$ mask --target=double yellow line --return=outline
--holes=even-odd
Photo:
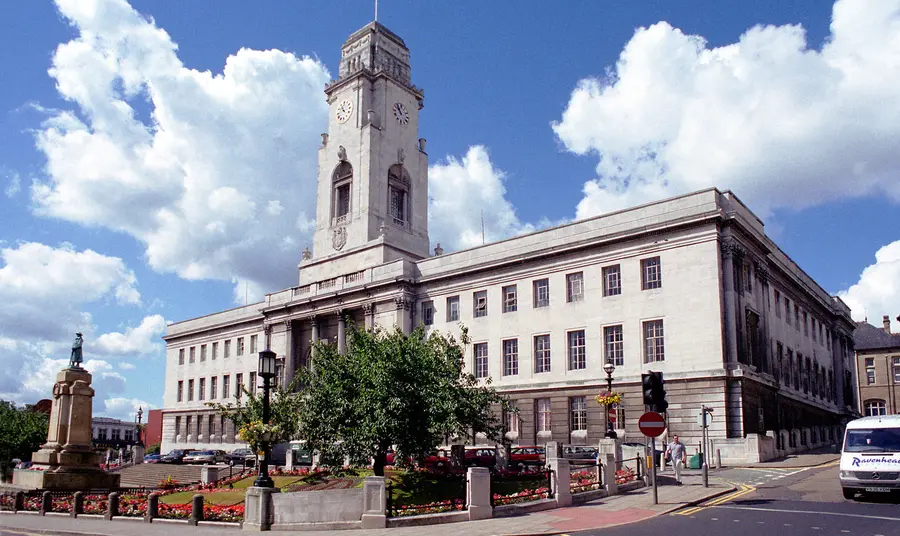
[[[706,502],[700,505],[674,512],[674,515],[691,515],[707,507],[711,507],[731,501],[735,499],[753,492],[757,489],[752,486],[744,484],[740,484],[737,490]]]

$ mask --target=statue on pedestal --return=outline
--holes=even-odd
[[[75,369],[80,369],[83,361],[83,356],[82,352],[83,340],[82,333],[78,332],[72,346],[69,367]]]

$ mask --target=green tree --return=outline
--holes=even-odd
[[[160,454],[161,444],[157,442],[146,447],[145,454],[149,455],[150,454]]]
[[[263,393],[262,389],[248,390],[244,385],[239,386],[243,395],[240,400],[236,395],[234,401],[225,404],[210,402],[206,404],[233,422],[236,430],[255,452],[261,451],[262,433],[267,432],[271,435],[270,440],[273,444],[296,439],[298,431],[298,416],[304,403],[299,393],[294,392],[297,378],[286,389],[282,386],[270,388],[270,425],[264,426],[262,422],[262,409]]]
[[[397,460],[403,461],[410,457],[419,460],[447,437],[483,433],[493,440],[503,435],[496,409],[509,409],[509,402],[489,384],[481,385],[477,379],[463,370],[467,332],[463,327],[459,343],[453,337],[437,333],[426,336],[422,327],[405,336],[400,330],[362,330],[350,325],[346,353],[341,355],[333,344],[316,343],[312,369],[300,371],[305,401],[301,409],[299,437],[307,440],[310,447],[328,456],[347,456],[356,460],[374,459],[374,474],[383,476],[388,448],[395,447]]]
[[[30,459],[32,453],[37,450],[47,439],[48,425],[48,416],[42,413],[31,411],[28,406],[17,408],[13,402],[0,400],[0,460],[5,462],[17,457],[24,460]]]

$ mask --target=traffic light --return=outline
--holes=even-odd
[[[651,372],[642,374],[642,392],[644,405],[648,406],[651,411],[662,413],[667,410],[668,404],[664,387],[664,380],[662,372]]]

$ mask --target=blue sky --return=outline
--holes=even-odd
[[[900,155],[896,150],[900,121],[900,0],[696,2],[426,2],[381,0],[379,20],[404,39],[411,51],[413,83],[426,90],[419,135],[427,138],[431,165],[430,237],[449,251],[480,240],[480,212],[484,208],[489,240],[715,185],[732,189],[760,215],[778,244],[827,290],[844,296],[858,318],[900,314]],[[340,46],[348,35],[372,19],[371,1],[186,2],[170,0],[9,0],[0,9],[0,295],[0,397],[31,403],[45,394],[77,330],[86,332],[86,353],[95,376],[98,412],[126,418],[136,405],[160,406],[164,376],[162,332],[166,323],[209,313],[296,283],[296,263],[309,241],[318,136],[327,127],[322,85],[336,72]]]

